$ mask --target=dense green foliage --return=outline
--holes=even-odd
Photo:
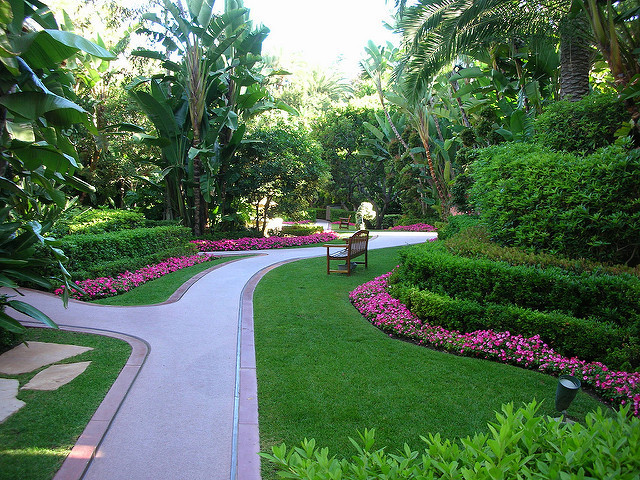
[[[86,275],[91,278],[96,274],[111,274],[134,269],[134,265],[144,266],[148,263],[147,259],[161,260],[173,256],[193,253],[193,248],[188,243],[191,238],[191,232],[187,227],[168,226],[167,227],[145,228],[92,235],[91,234],[69,235],[61,240],[64,249],[69,255],[70,259],[69,269],[75,277]]]
[[[141,213],[126,210],[114,209],[106,210],[102,209],[81,211],[73,210],[65,214],[63,218],[59,219],[54,226],[54,231],[60,235],[75,234],[96,234],[145,227],[145,216]]]
[[[588,414],[585,425],[578,423],[564,423],[538,413],[539,405],[535,401],[515,411],[513,404],[504,405],[501,413],[496,414],[497,421],[488,423],[488,432],[451,440],[434,432],[425,433],[423,452],[415,451],[407,444],[402,450],[385,448],[373,450],[375,431],[365,431],[360,434],[360,442],[352,441],[359,453],[351,459],[330,457],[328,448],[316,447],[315,440],[305,440],[300,447],[288,449],[285,444],[273,448],[273,455],[262,455],[276,464],[282,475],[289,479],[320,480],[338,479],[361,480],[376,478],[391,480],[410,479],[426,479],[479,480],[577,478],[614,478],[624,480],[636,480],[640,469],[640,457],[637,453],[640,442],[640,419],[627,416],[628,409],[620,411],[615,418],[608,418],[600,411]]]
[[[445,240],[455,236],[461,232],[471,227],[478,225],[480,221],[480,217],[473,215],[458,215],[456,216],[450,216],[445,224],[440,228],[438,228],[438,238],[441,240]]]
[[[591,153],[599,148],[612,144],[615,140],[614,134],[629,117],[622,101],[617,95],[601,95],[593,94],[585,97],[578,102],[562,101],[551,104],[536,118],[535,127],[536,131],[535,136],[536,141],[556,151],[587,152]]]
[[[632,266],[640,263],[640,150],[627,151],[619,146],[611,146],[583,158],[569,153],[557,153],[540,146],[528,144],[509,144],[483,149],[471,169],[475,182],[470,191],[470,196],[488,229],[492,238],[502,244],[578,258],[582,257],[602,262],[623,263]]]
[[[412,312],[431,323],[468,332],[480,329],[493,329],[531,336],[537,334],[549,345],[566,355],[575,355],[585,359],[602,361],[616,368],[629,361],[635,369],[640,363],[637,341],[640,329],[640,279],[627,275],[614,276],[593,272],[571,272],[556,267],[514,266],[507,262],[451,255],[442,244],[425,244],[408,249],[401,254],[402,260],[394,282],[400,284],[393,291],[402,301],[408,303]]]
[[[320,233],[324,230],[322,226],[310,225],[284,225],[281,230],[282,235],[304,236],[309,235],[316,233]]]
[[[350,222],[355,223],[356,216],[356,212],[354,211],[337,208],[331,208],[330,218],[330,222],[337,222],[341,218],[345,218],[350,217]]]

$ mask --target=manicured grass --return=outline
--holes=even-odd
[[[214,266],[234,260],[245,258],[251,255],[233,255],[191,266],[163,276],[159,278],[139,286],[123,294],[93,301],[92,303],[107,305],[130,306],[149,305],[164,302],[184,283],[197,274]]]
[[[95,349],[58,363],[92,362],[85,372],[68,384],[55,391],[19,391],[18,398],[26,403],[24,407],[0,424],[0,480],[28,479],[33,480],[52,479],[121,370],[130,354],[131,348],[126,342],[108,337],[45,329],[31,328],[26,335],[26,340],[71,344],[87,346]],[[2,375],[5,378],[17,378],[22,386],[41,370],[17,376]]]
[[[348,439],[366,428],[376,428],[377,447],[387,446],[391,452],[402,448],[405,442],[415,449],[421,448],[420,436],[435,432],[454,439],[484,430],[504,403],[513,402],[518,406],[533,399],[544,401],[541,413],[556,416],[554,401],[557,378],[512,366],[438,352],[389,337],[368,323],[348,301],[348,292],[364,282],[389,271],[396,265],[398,248],[372,251],[368,271],[359,266],[351,277],[325,273],[323,257],[290,263],[272,271],[259,283],[254,296],[254,307],[261,445],[262,451],[269,451],[274,444],[298,445],[305,438],[315,438],[320,446],[329,446],[330,453],[349,458],[355,451]],[[579,420],[601,404],[582,391],[571,406],[569,414]],[[263,461],[263,478],[276,478],[270,465]]]

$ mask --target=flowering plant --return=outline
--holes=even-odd
[[[423,232],[435,232],[437,227],[424,223],[418,223],[416,224],[408,225],[404,226],[400,225],[388,228],[388,230],[399,231]]]
[[[387,280],[392,271],[358,287],[350,293],[350,299],[359,312],[375,326],[388,333],[413,340],[419,344],[445,350],[455,354],[476,357],[498,361],[555,375],[568,374],[576,376],[605,398],[615,403],[624,404],[630,403],[634,415],[640,416],[640,373],[634,372],[612,371],[605,365],[599,362],[587,362],[575,358],[567,358],[560,355],[542,341],[538,335],[529,338],[507,332],[497,332],[490,330],[480,330],[468,333],[463,333],[424,323],[403,304],[387,292]]]
[[[90,300],[109,297],[126,292],[138,286],[172,272],[198,264],[217,259],[218,257],[206,255],[191,255],[193,256],[173,257],[154,265],[149,265],[133,272],[126,271],[114,277],[102,277],[94,279],[88,279],[81,281],[74,282],[85,294],[76,290],[70,291],[70,297],[77,299]],[[64,285],[53,292],[58,295],[64,294]]]
[[[221,240],[217,241],[205,240],[195,240],[191,242],[195,244],[201,252],[216,251],[234,251],[253,250],[272,249],[301,246],[325,242],[338,238],[339,236],[332,232],[325,232],[305,236],[291,237],[250,238],[246,237],[235,240]]]
[[[374,209],[372,204],[368,202],[362,202],[359,206],[356,212],[356,223],[361,230],[365,228],[364,224],[364,220],[371,220],[375,219],[376,215],[376,211]]]

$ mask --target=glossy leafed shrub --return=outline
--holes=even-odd
[[[640,469],[640,419],[627,416],[628,409],[621,410],[615,418],[606,417],[601,411],[588,414],[584,425],[578,423],[568,424],[537,414],[539,406],[535,401],[516,410],[512,404],[503,405],[501,413],[496,413],[496,421],[488,424],[488,431],[456,440],[442,438],[440,434],[425,433],[423,450],[416,451],[406,444],[402,451],[392,451],[387,448],[374,449],[376,430],[366,430],[360,434],[360,442],[352,441],[357,450],[357,455],[350,459],[339,459],[330,455],[328,449],[316,447],[315,440],[304,440],[300,447],[289,448],[284,444],[273,447],[271,454],[260,454],[266,459],[274,463],[283,478],[304,480],[435,479],[466,480],[553,479],[598,479],[637,480]]]

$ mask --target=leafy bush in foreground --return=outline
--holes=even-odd
[[[327,448],[316,448],[315,440],[305,440],[300,447],[288,449],[285,444],[272,448],[272,454],[260,454],[275,464],[284,478],[305,480],[432,479],[472,480],[525,479],[552,479],[615,478],[621,480],[637,480],[640,469],[640,456],[638,450],[640,443],[640,419],[628,417],[628,408],[622,409],[615,418],[607,418],[601,410],[587,415],[585,425],[577,423],[567,424],[551,418],[537,415],[539,405],[534,401],[515,411],[513,404],[504,405],[501,413],[496,414],[497,421],[488,424],[489,433],[480,433],[458,440],[443,439],[438,433],[422,437],[426,447],[422,452],[414,451],[406,444],[403,451],[391,453],[385,447],[374,451],[375,430],[366,430],[360,436],[361,443],[351,440],[359,453],[350,460],[330,457]]]
[[[640,263],[640,150],[627,151],[619,146],[608,147],[586,157],[565,153],[557,153],[537,145],[525,144],[507,144],[482,149],[478,160],[471,165],[471,173],[475,180],[470,192],[470,199],[480,213],[492,239],[503,245],[520,247],[536,251],[563,255],[572,258],[587,258],[595,261],[634,266]]]

